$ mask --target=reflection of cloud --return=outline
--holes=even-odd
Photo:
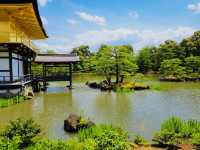
[[[178,27],[176,28],[171,28],[164,30],[160,31],[148,30],[144,30],[132,28],[128,28],[108,29],[104,29],[88,31],[83,33],[78,34],[73,37],[68,38],[64,37],[54,37],[45,42],[40,42],[39,41],[38,46],[43,48],[44,49],[53,49],[63,51],[69,51],[73,48],[81,45],[98,46],[104,43],[104,44],[108,44],[113,42],[128,41],[128,43],[134,46],[137,50],[145,46],[150,45],[156,45],[160,44],[166,40],[170,39],[174,40],[178,40],[178,41],[188,36],[192,35],[195,30],[194,28],[188,27]]]

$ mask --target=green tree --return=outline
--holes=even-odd
[[[200,56],[200,31],[196,31],[198,32],[195,32],[192,36],[185,39],[183,39],[183,40],[180,44],[181,48],[182,47],[186,54],[186,57],[195,56]]]
[[[192,57],[188,57],[185,59],[185,63],[187,74],[196,74],[197,76],[200,75],[200,56],[190,56]]]
[[[128,46],[124,45],[120,46],[114,46],[102,45],[97,53],[93,58],[93,63],[97,72],[105,76],[109,84],[111,84],[111,81],[112,75],[115,75],[116,79],[116,83],[123,82],[124,78],[135,73],[137,69],[137,67],[134,54],[133,51],[133,49]]]
[[[137,58],[137,64],[139,68],[139,71],[143,73],[146,73],[152,69],[152,63],[151,52],[151,48],[149,47],[145,47],[141,50],[140,51]]]
[[[78,47],[77,47],[72,50],[71,54],[75,54],[79,56],[80,58],[80,63],[75,65],[74,68],[74,70],[84,70],[84,71],[92,69],[90,67],[90,57],[92,56],[92,52],[91,54],[89,46],[85,45],[83,45]]]
[[[178,58],[174,59],[164,60],[161,64],[160,71],[161,75],[166,76],[172,76],[177,78],[181,78],[185,76],[186,72],[185,71],[185,67],[182,66],[182,61],[179,59]]]
[[[160,45],[159,47],[160,53],[161,61],[168,59],[171,59],[178,58],[182,60],[184,60],[185,56],[186,55],[184,50],[182,49],[181,48],[179,44],[175,41],[171,40],[167,40],[166,42],[165,40],[165,43]]]

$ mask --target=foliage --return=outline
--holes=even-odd
[[[1,135],[5,138],[11,140],[15,137],[18,136],[21,138],[21,142],[20,147],[25,147],[32,143],[32,138],[33,138],[40,133],[40,129],[39,125],[38,125],[32,120],[24,120],[18,119],[15,121],[11,121],[9,125],[6,127],[5,131],[3,131]]]
[[[151,53],[152,47],[145,47],[141,50],[140,51],[137,58],[137,64],[139,68],[139,71],[143,73],[147,73],[148,71],[152,70],[152,64],[153,66],[152,62],[153,64]]]
[[[135,135],[134,142],[135,144],[139,145],[143,145],[147,143],[147,140],[143,137],[140,135]]]
[[[78,139],[80,142],[84,142],[89,139],[95,140],[93,142],[97,143],[93,145],[95,145],[95,149],[116,150],[124,150],[128,148],[128,137],[126,133],[122,130],[120,128],[116,128],[111,126],[101,125],[102,126],[97,126],[87,129],[83,130],[78,133]]]
[[[15,104],[17,104],[24,101],[25,99],[25,97],[23,96],[17,96],[10,98],[6,97],[4,98],[0,98],[0,108],[8,107],[9,106]]]
[[[67,143],[66,142],[56,141],[52,141],[45,139],[37,139],[37,141],[31,146],[26,149],[29,150],[69,150],[69,147]]]
[[[155,134],[153,140],[154,141],[158,144],[163,145],[175,145],[181,143],[185,141],[194,141],[191,143],[196,143],[197,146],[199,141],[197,139],[197,137],[199,136],[198,133],[200,133],[200,122],[196,120],[192,120],[184,121],[177,117],[172,117],[167,120],[164,121],[161,126],[161,130],[160,132]]]
[[[22,141],[21,142],[21,137],[19,136],[15,136],[11,139],[6,138],[1,136],[0,139],[0,149],[3,150],[18,150],[20,145]]]
[[[185,64],[187,72],[188,75],[192,75],[191,74],[196,76],[197,78],[200,74],[200,56],[190,56],[192,57],[187,57],[185,60]]]
[[[92,67],[90,63],[90,59],[92,55],[92,52],[91,54],[89,46],[85,45],[80,45],[82,46],[77,47],[72,50],[71,54],[74,54],[80,57],[80,62],[79,64],[75,64],[74,66],[74,70],[77,71],[79,70],[84,71],[91,71],[92,69]]]
[[[175,77],[179,79],[179,78],[183,78],[184,77],[186,73],[185,71],[185,67],[182,66],[182,61],[179,59],[178,58],[174,59],[164,60],[161,64],[160,71],[161,75],[166,76],[171,76]]]
[[[124,45],[120,46],[114,46],[102,45],[96,54],[92,59],[92,63],[94,64],[96,72],[102,75],[104,75],[108,83],[110,84],[111,82],[112,75],[115,75],[116,79],[116,83],[122,82],[120,83],[122,83],[125,77],[135,74],[137,67],[133,51],[132,47]]]

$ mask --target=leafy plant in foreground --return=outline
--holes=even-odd
[[[128,137],[126,133],[119,128],[111,127],[113,126],[100,125],[102,126],[97,126],[87,129],[83,130],[79,132],[77,137],[80,142],[84,142],[89,139],[93,140],[95,141],[92,141],[96,143],[95,148],[101,150],[124,150],[128,149]]]
[[[21,142],[20,147],[25,147],[32,143],[32,138],[33,138],[40,133],[40,126],[35,123],[34,122],[32,119],[28,120],[24,120],[18,119],[15,121],[11,121],[9,125],[6,128],[1,134],[4,138],[11,140],[15,137],[18,136],[21,138]]]
[[[161,130],[160,132],[155,134],[153,140],[155,142],[160,145],[174,145],[182,143],[189,141],[192,141],[192,144],[196,145],[200,144],[200,143],[197,142],[200,142],[198,138],[200,137],[199,135],[200,131],[200,122],[196,120],[192,120],[184,121],[177,117],[172,117],[167,120],[164,121],[161,126]]]

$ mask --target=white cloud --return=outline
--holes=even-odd
[[[42,21],[44,25],[47,25],[48,23],[48,21],[46,17],[42,16],[41,17]]]
[[[71,19],[67,19],[67,23],[73,25],[77,25],[79,22],[77,20]]]
[[[53,1],[51,0],[38,0],[38,1],[41,7],[42,5],[42,7],[46,6],[47,3]]]
[[[82,19],[89,22],[95,23],[99,25],[105,25],[107,21],[106,20],[105,18],[100,16],[94,15],[88,14],[90,13],[82,12],[76,12],[76,16],[77,15]]]
[[[134,11],[129,11],[128,13],[129,17],[136,19],[140,17],[139,16],[138,12]]]
[[[94,47],[100,46],[102,44],[109,44],[113,42],[127,41],[127,43],[133,45],[136,50],[138,50],[145,46],[152,45],[158,45],[162,43],[166,40],[172,39],[173,40],[179,41],[184,38],[188,36],[192,35],[195,30],[195,29],[188,27],[179,27],[175,28],[170,28],[166,30],[157,31],[153,30],[147,30],[143,29],[143,30],[139,29],[131,28],[105,29],[90,31],[78,34],[73,37],[68,38],[64,37],[55,37],[49,40],[48,44],[40,43],[39,46],[45,49],[56,49],[62,51],[71,51],[72,48],[82,45],[88,45]],[[50,42],[54,40],[54,43]]]
[[[200,3],[196,3],[198,4],[190,4],[188,5],[188,9],[196,13],[200,13]]]

